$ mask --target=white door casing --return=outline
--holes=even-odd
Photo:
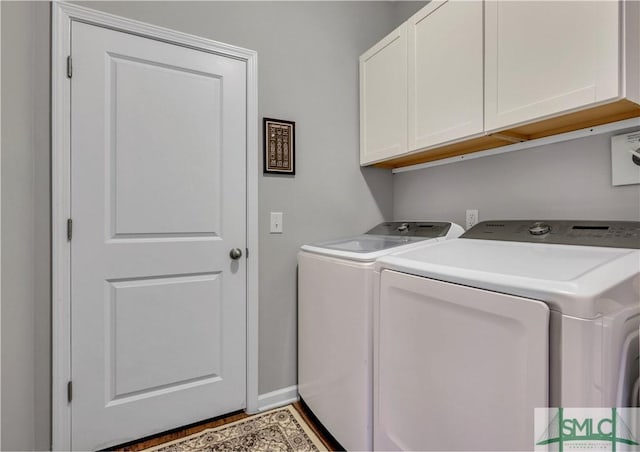
[[[1,370],[2,366],[2,361],[0,358],[0,450],[2,447],[2,423],[1,419],[2,405],[1,399],[2,400],[1,390],[2,386]],[[1,348],[1,320],[2,316],[1,313],[2,309],[1,292],[2,281],[1,258],[0,260],[0,350]],[[0,238],[1,236],[1,217],[2,219],[1,210],[2,212],[1,205],[1,163],[0,166]],[[1,95],[0,98],[0,137],[2,136],[1,131]],[[0,75],[1,73],[1,40],[0,38]],[[2,8],[0,4],[0,37],[1,35],[1,12]],[[0,163],[2,159],[1,140],[0,140]],[[0,239],[0,257],[1,255],[1,241]],[[0,77],[0,87],[1,85],[1,75]]]
[[[54,72],[54,252],[54,315],[53,448],[84,449],[104,447],[242,408],[255,412],[257,405],[257,305],[244,301],[256,296],[255,252],[248,259],[230,260],[229,249],[256,247],[257,232],[244,227],[255,216],[255,185],[250,178],[257,175],[255,99],[255,53],[62,4],[55,7]],[[56,74],[71,45],[73,52],[73,86]],[[65,217],[74,219],[73,241],[62,242]],[[76,21],[74,15],[102,25],[149,36],[142,37]],[[66,382],[73,379],[73,404],[66,403]]]

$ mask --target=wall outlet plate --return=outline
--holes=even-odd
[[[478,223],[478,210],[476,209],[470,209],[466,210],[466,228],[467,230],[474,226]]]
[[[630,151],[633,150],[640,152],[640,131],[614,136],[611,139],[612,178],[612,185],[615,186],[635,184],[640,184],[640,165],[636,164]]]

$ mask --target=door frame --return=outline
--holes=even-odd
[[[2,255],[1,250],[2,249],[1,240],[2,235],[1,232],[2,228],[1,227],[2,212],[1,205],[1,183],[2,179],[1,175],[2,147],[0,138],[0,256]],[[2,371],[1,373],[2,365],[2,360],[0,357],[0,449],[2,449],[2,430],[1,426],[2,424],[1,420],[2,418],[1,413],[2,401],[2,377],[1,379]],[[1,292],[2,282],[1,259],[0,260],[0,351],[1,349],[1,335],[1,325],[2,299]],[[0,4],[0,87],[1,85],[1,30],[2,26],[1,25],[2,16],[1,12],[2,8]],[[1,117],[1,93],[0,96],[0,137],[2,136]]]
[[[71,25],[73,21],[81,22],[128,33],[209,53],[221,55],[245,61],[247,69],[247,118],[246,141],[247,145],[246,190],[246,248],[251,251],[247,254],[246,309],[246,412],[253,413],[258,411],[258,177],[259,177],[257,52],[157,26],[62,2],[53,2],[52,11],[51,81],[52,109],[51,115],[52,177],[52,350],[52,450],[71,450],[71,406],[67,399],[67,385],[71,378],[71,325],[70,321],[71,265],[70,243],[67,239],[67,219],[71,218],[70,117],[70,80],[67,76],[67,57],[70,53],[71,41]]]

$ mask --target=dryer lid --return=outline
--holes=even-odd
[[[639,305],[640,298],[640,251],[628,249],[495,241],[468,239],[457,239],[382,257],[377,264],[378,269],[389,269],[482,289],[525,297],[547,302],[551,309],[582,318],[593,318],[612,309],[618,309],[623,305]]]

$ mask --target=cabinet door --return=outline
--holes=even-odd
[[[362,165],[368,164],[401,154],[407,150],[407,61],[406,22],[365,53],[360,58],[360,161]]]
[[[485,81],[485,130],[490,131],[554,116],[591,105],[615,99],[619,94],[619,3],[614,1],[500,1],[490,0],[485,2]]]
[[[450,0],[432,2],[408,20],[408,142],[409,150],[419,149],[483,133],[483,3],[479,1],[462,1]]]

